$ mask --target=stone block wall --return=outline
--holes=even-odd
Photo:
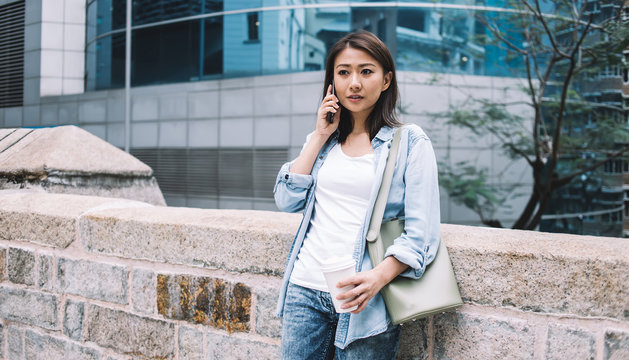
[[[12,359],[72,359],[279,359],[281,322],[274,314],[285,258],[300,219],[300,215],[258,211],[209,210],[161,207],[125,200],[74,195],[0,192],[0,358]],[[442,225],[442,236],[450,253],[465,303],[459,310],[406,324],[402,329],[401,359],[629,359],[629,249],[626,240]]]

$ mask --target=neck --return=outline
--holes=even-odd
[[[353,124],[352,134],[354,135],[363,133],[368,132],[367,128],[366,127],[367,118],[368,114],[352,114]]]

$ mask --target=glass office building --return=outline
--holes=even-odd
[[[506,65],[506,54],[493,45],[488,45],[482,35],[488,35],[485,26],[474,16],[478,10],[491,17],[499,17],[501,13],[492,11],[490,7],[478,8],[468,5],[470,1],[453,1],[436,7],[434,3],[409,2],[395,3],[360,1],[273,1],[137,0],[133,2],[132,27],[132,56],[131,85],[137,86],[238,77],[322,70],[328,50],[340,37],[353,30],[364,29],[375,33],[387,44],[394,56],[399,70],[496,76],[513,76],[518,70],[517,64]],[[124,87],[124,70],[126,0],[91,0],[87,6],[87,37],[86,90],[97,90]]]
[[[7,31],[24,42],[24,81],[14,81],[16,89],[6,100],[0,91],[0,127],[77,125],[123,149],[128,143],[130,152],[152,167],[169,206],[275,210],[272,189],[279,165],[298,154],[306,134],[311,131],[321,91],[324,65],[329,48],[348,32],[363,29],[373,32],[387,44],[397,64],[401,94],[400,116],[403,121],[420,124],[431,138],[439,161],[454,164],[465,159],[488,169],[489,181],[530,194],[532,183],[529,165],[503,156],[490,135],[478,139],[426,113],[444,111],[471,96],[523,102],[527,97],[519,90],[525,67],[517,57],[510,57],[505,49],[494,45],[482,17],[492,20],[517,44],[523,44],[509,19],[514,14],[504,0],[456,0],[435,2],[389,1],[278,0],[135,0],[131,2],[130,59],[130,90],[128,122],[125,113],[125,66],[127,0],[65,0],[62,10],[45,0],[22,1],[0,0],[0,14],[7,13],[6,18],[24,19],[24,32]],[[452,201],[442,192],[442,222],[478,225],[478,215]],[[497,217],[506,225],[515,220],[526,199],[520,197],[501,209]],[[525,115],[532,111],[528,106],[514,106],[510,109]],[[549,12],[553,2],[546,2]]]

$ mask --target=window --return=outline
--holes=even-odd
[[[250,13],[247,15],[248,23],[248,40],[251,41],[259,41],[259,29],[260,23],[259,19],[259,15],[256,11],[256,13]]]

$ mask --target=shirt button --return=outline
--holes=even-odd
[[[323,156],[322,155],[318,157],[320,158],[318,159],[323,160]]]
[[[389,143],[388,146],[389,150],[391,147],[391,143]]]
[[[285,174],[285,179],[288,180],[289,178],[289,174]]]

